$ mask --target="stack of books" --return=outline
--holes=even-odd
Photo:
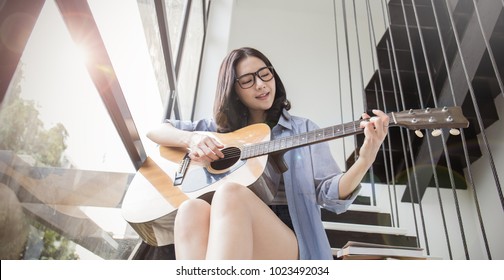
[[[338,259],[349,260],[356,260],[360,259],[365,260],[400,259],[409,260],[424,260],[428,258],[423,248],[399,246],[395,246],[362,242],[349,241],[339,250],[338,250],[336,255]]]

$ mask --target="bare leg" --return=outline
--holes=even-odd
[[[227,184],[220,187],[213,197],[210,216],[210,229],[206,259],[298,259],[298,247],[295,235],[260,199],[247,188],[236,184]]]
[[[174,238],[176,259],[204,259],[206,255],[210,222],[210,205],[205,201],[198,199],[186,200],[178,209],[174,224]]]

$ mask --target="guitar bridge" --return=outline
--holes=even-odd
[[[184,157],[177,172],[175,174],[174,182],[174,186],[176,186],[181,185],[184,179],[186,171],[187,171],[189,164],[191,160],[188,153],[184,156]]]

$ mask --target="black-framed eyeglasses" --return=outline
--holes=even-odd
[[[254,73],[249,73],[239,76],[241,77],[236,78],[236,81],[242,89],[246,89],[250,88],[254,85],[256,80],[256,76],[264,82],[268,82],[274,78],[274,71],[273,66],[267,66],[261,68],[257,71]]]

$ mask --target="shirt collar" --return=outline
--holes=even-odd
[[[292,129],[292,125],[290,121],[291,117],[291,116],[288,111],[284,108],[282,111],[282,115],[281,113],[278,123],[278,125],[279,125],[285,128],[290,130]]]

